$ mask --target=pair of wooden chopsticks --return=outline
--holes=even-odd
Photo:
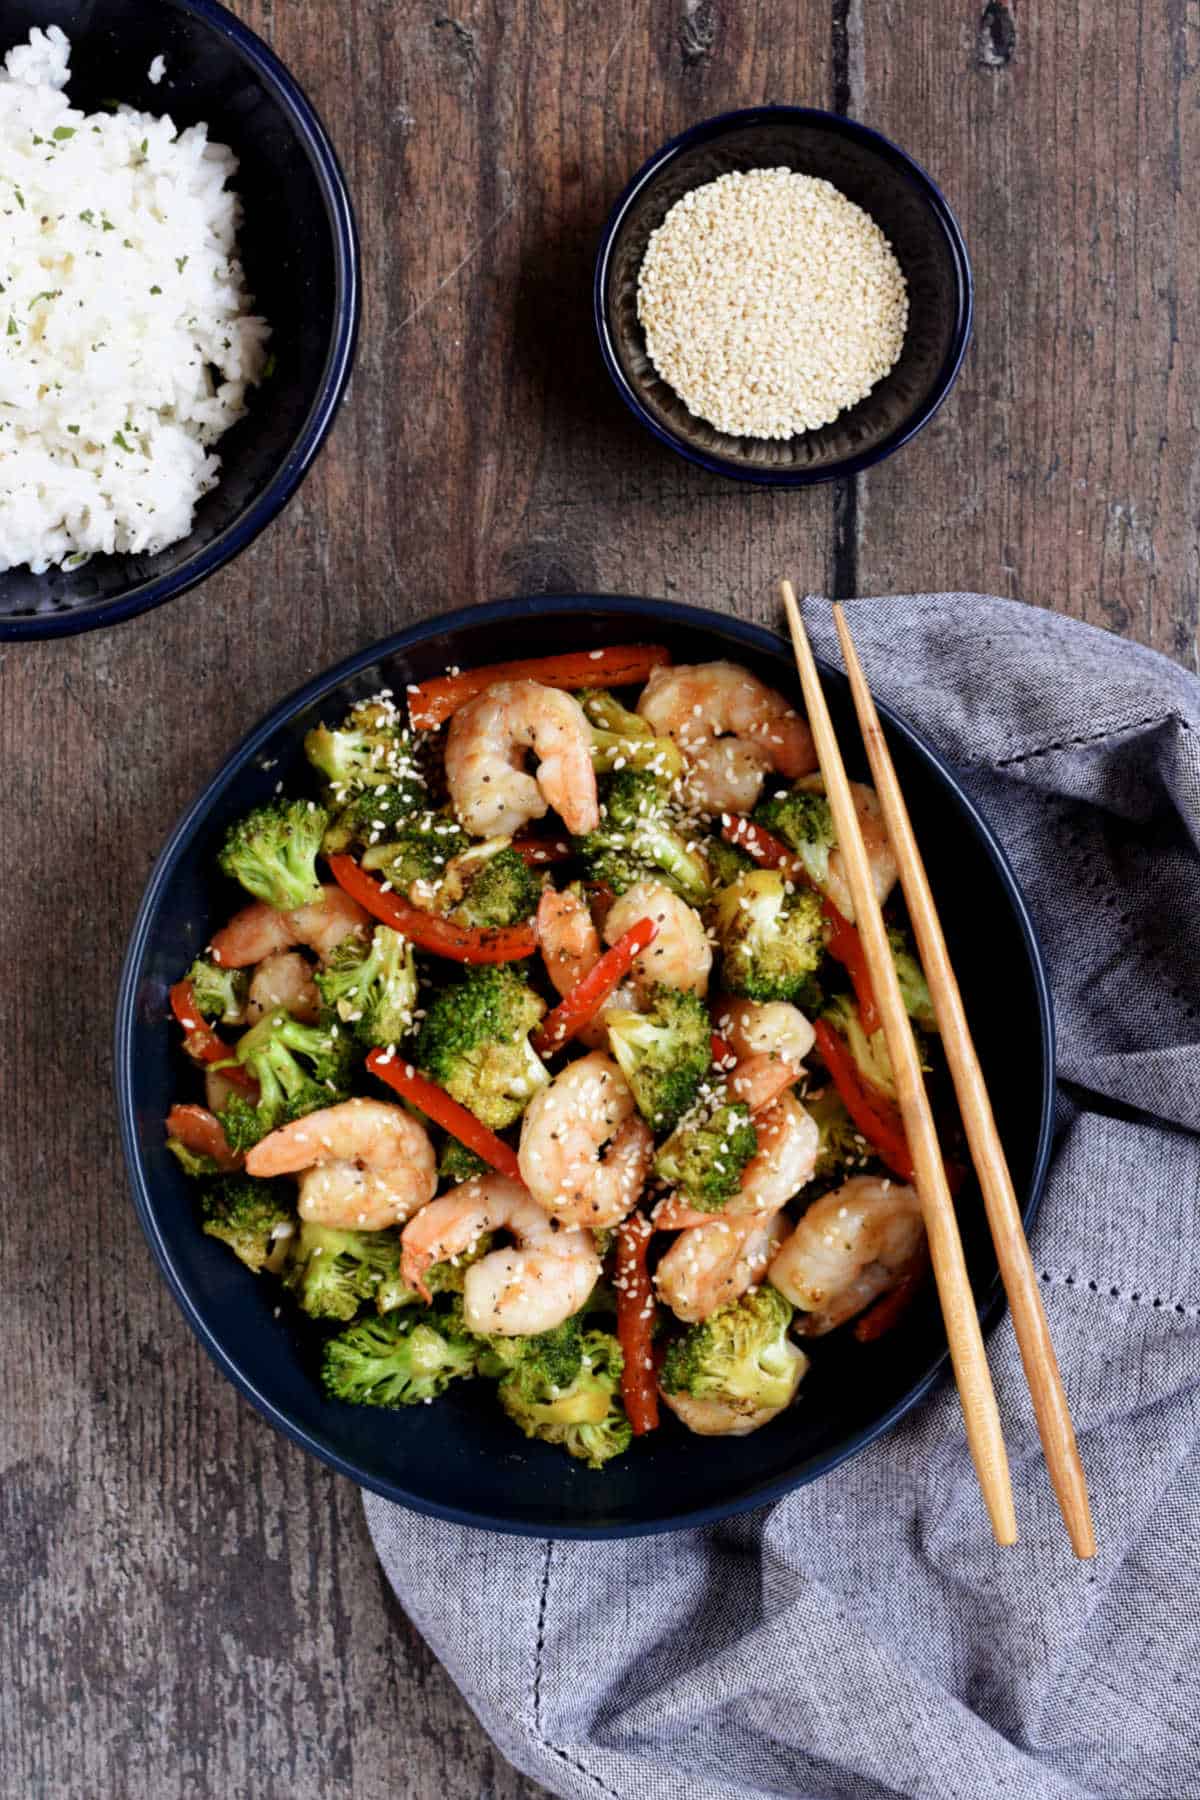
[[[1085,1477],[1014,1189],[927,877],[882,728],[840,604],[833,609],[860,726],[981,1189],[1051,1480],[1076,1555],[1084,1559],[1097,1553]],[[895,1079],[972,1457],[997,1543],[1015,1543],[1017,1530],[1008,1462],[976,1308],[938,1139],[840,751],[792,584],[780,583],[809,719]]]

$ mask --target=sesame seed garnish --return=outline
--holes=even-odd
[[[638,310],[652,363],[695,414],[731,435],[785,439],[828,423],[867,394],[897,362],[909,315],[906,282],[890,245],[875,221],[829,182],[784,168],[729,172],[684,194],[652,235],[639,273]]]

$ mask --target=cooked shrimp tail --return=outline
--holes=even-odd
[[[324,962],[351,931],[368,932],[372,923],[370,916],[335,884],[323,885],[319,901],[282,913],[259,901],[240,910],[213,938],[211,948],[213,961],[222,967],[246,967],[298,946],[310,947]]]
[[[616,1062],[601,1052],[593,1052],[567,1065],[550,1085],[535,1095],[524,1114],[519,1152],[520,1172],[533,1199],[559,1223],[598,1229],[615,1225],[631,1212],[639,1200],[653,1156],[653,1133],[637,1113],[635,1099]]]
[[[805,1316],[795,1324],[801,1335],[821,1336],[854,1317],[904,1278],[923,1249],[924,1229],[919,1200],[912,1187],[892,1180],[860,1175],[820,1198],[806,1212],[770,1264],[770,1280]]]
[[[527,679],[497,683],[456,712],[449,726],[445,752],[445,771],[452,805],[464,829],[477,837],[513,836],[553,807],[570,831],[583,834],[597,828],[600,814],[591,750],[591,729],[581,706],[571,695]],[[524,767],[527,753],[537,760],[536,774],[530,775]]]
[[[433,1197],[437,1183],[435,1155],[426,1128],[401,1107],[376,1100],[352,1099],[301,1117],[268,1134],[246,1154],[247,1173],[264,1178],[292,1174],[299,1176],[298,1212],[302,1218],[328,1227],[377,1231],[407,1219]]]
[[[511,1235],[515,1243],[489,1252],[466,1270],[463,1293],[464,1318],[470,1330],[485,1335],[532,1336],[552,1329],[584,1307],[601,1272],[601,1264],[590,1231],[559,1230],[519,1183],[497,1174],[473,1178],[425,1206],[406,1226],[402,1235],[404,1281],[427,1297],[424,1277],[430,1265],[470,1253],[485,1234],[502,1231]]]

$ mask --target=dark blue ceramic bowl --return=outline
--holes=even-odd
[[[681,661],[736,657],[783,691],[797,690],[790,651],[773,633],[722,615],[662,602],[584,596],[501,601],[424,623],[359,653],[278,706],[229,759],[176,827],[151,876],[133,931],[121,980],[116,1029],[116,1094],[136,1206],[152,1249],[190,1325],[223,1371],[274,1425],[359,1484],[419,1510],[496,1530],[563,1537],[633,1535],[699,1524],[760,1504],[820,1475],[880,1434],[930,1390],[945,1362],[945,1342],[932,1298],[882,1345],[861,1346],[843,1333],[814,1347],[811,1369],[794,1409],[744,1441],[691,1437],[673,1422],[602,1472],[589,1471],[560,1452],[519,1437],[482,1382],[453,1390],[436,1404],[393,1414],[328,1402],[314,1381],[314,1338],[267,1279],[256,1279],[198,1228],[188,1184],[164,1145],[163,1119],[172,1100],[194,1093],[195,1075],[168,1020],[167,991],[240,899],[216,873],[216,852],[229,820],[270,796],[278,782],[308,786],[304,732],[384,685],[397,691],[454,663],[468,668],[534,648],[540,653],[647,638],[664,641]],[[1038,1200],[1050,1145],[1054,1030],[1045,976],[1029,917],[1002,851],[945,766],[902,722],[881,708],[943,919],[1027,1219]],[[976,1190],[965,1190],[959,1211],[980,1307],[995,1316],[996,1264]],[[864,773],[844,678],[826,669],[828,695],[852,772]]]
[[[95,111],[112,97],[146,110],[170,114],[180,128],[206,120],[212,138],[233,148],[241,165],[234,183],[245,207],[239,249],[255,305],[271,324],[275,374],[250,395],[248,414],[220,441],[220,484],[200,503],[190,536],[156,555],[94,558],[80,568],[35,575],[21,567],[0,574],[0,639],[62,636],[118,622],[184,593],[240,553],[286,504],[307,472],[327,435],[349,378],[357,332],[359,305],[358,248],[351,206],[338,162],[324,128],[300,88],[265,44],[215,0],[5,0],[0,10],[0,52],[25,39],[32,27],[61,26],[72,42],[72,79],[66,91],[74,104]],[[167,71],[158,86],[148,81],[149,64],[161,52]]]
[[[666,144],[635,176],[608,220],[599,248],[594,280],[594,312],[603,358],[621,396],[645,427],[677,453],[715,473],[764,485],[805,486],[854,474],[888,456],[914,436],[938,409],[957,376],[970,336],[973,300],[971,269],[961,231],[945,198],[926,171],[894,143],[868,127],[835,114],[803,107],[771,106],[728,113],[703,122]],[[728,172],[782,166],[829,181],[874,218],[892,245],[909,286],[909,322],[903,350],[894,368],[860,403],[823,428],[782,442],[730,436],[692,414],[651,364],[637,313],[637,280],[649,238],[683,194]]]

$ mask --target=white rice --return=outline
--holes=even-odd
[[[123,108],[113,114],[83,115],[65,100],[70,44],[53,26],[8,51],[0,77],[0,570],[27,563],[35,572],[97,553],[153,553],[189,534],[197,501],[217,482],[221,462],[210,448],[245,411],[246,389],[264,374],[267,324],[254,314],[235,252],[240,206],[226,186],[238,165],[228,148],[209,143],[204,124],[178,133],[170,119]]]

